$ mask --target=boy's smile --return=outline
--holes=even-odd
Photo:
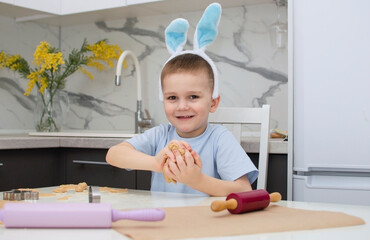
[[[178,119],[188,119],[193,117],[193,115],[191,116],[177,116]]]
[[[203,71],[198,71],[194,73],[190,72],[183,72],[168,74],[163,80],[164,107],[167,118],[176,129],[179,136],[186,138],[195,137],[201,135],[205,130],[207,126],[209,112],[214,112],[217,108],[217,106],[220,98],[212,99],[212,91],[207,74]]]

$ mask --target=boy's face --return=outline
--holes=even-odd
[[[175,73],[167,75],[163,80],[162,88],[164,97],[164,108],[167,118],[176,129],[179,136],[186,138],[196,137],[202,134],[205,130],[207,126],[209,113],[216,111],[220,98],[212,99],[212,90],[208,78],[208,76],[203,70],[195,73],[185,72]]]

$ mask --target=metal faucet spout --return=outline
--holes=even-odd
[[[116,74],[115,80],[115,84],[116,86],[120,86],[121,84],[121,76],[117,76]]]

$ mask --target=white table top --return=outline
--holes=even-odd
[[[282,201],[276,204],[284,206],[303,209],[314,210],[324,210],[341,212],[360,217],[366,222],[366,224],[357,226],[306,231],[296,231],[275,233],[263,234],[257,234],[241,236],[209,238],[202,238],[203,240],[208,239],[231,239],[235,240],[248,239],[262,239],[266,240],[293,239],[333,239],[337,240],[360,239],[369,239],[370,235],[370,206],[341,205],[337,204],[314,203]],[[153,208],[189,206],[209,206],[213,200],[224,200],[224,198],[207,197],[203,197],[195,195],[144,191],[134,190],[130,190],[126,193],[122,194],[101,192],[101,203],[111,203],[114,209],[143,208]],[[117,240],[130,239],[111,229],[7,229],[0,225],[0,240],[16,240],[20,239],[33,240],[65,239],[110,240]],[[74,191],[66,194],[61,194],[56,197],[40,198],[39,202],[88,202],[88,193],[74,193]],[[68,201],[61,201],[56,199],[66,195],[73,195]],[[41,192],[49,193],[55,188],[40,188]]]

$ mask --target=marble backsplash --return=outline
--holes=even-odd
[[[250,107],[257,107],[267,104],[271,104],[271,128],[287,129],[288,89],[288,70],[287,49],[273,49],[270,42],[269,27],[276,19],[276,6],[272,4],[261,4],[224,9],[219,27],[219,34],[215,42],[207,49],[207,53],[215,62],[220,74],[221,106]],[[138,57],[141,69],[142,83],[143,108],[148,110],[156,124],[167,122],[162,105],[158,98],[158,78],[163,64],[169,57],[164,41],[164,28],[174,19],[178,17],[186,18],[190,25],[186,49],[192,48],[194,29],[203,11],[180,14],[151,16],[136,18],[126,18],[122,15],[122,20],[99,22],[83,25],[77,25],[60,28],[52,25],[30,22],[17,23],[11,18],[0,16],[0,49],[10,54],[19,53],[31,63],[34,50],[40,41],[47,41],[54,46],[60,47],[66,55],[73,48],[79,48],[84,38],[91,42],[106,39],[113,44],[118,44],[123,50],[127,49],[133,51]],[[110,130],[128,131],[134,129],[134,113],[136,109],[136,75],[131,61],[128,57],[128,68],[122,70],[122,84],[118,87],[114,85],[115,68],[105,72],[93,72],[94,80],[90,80],[81,73],[77,73],[68,79],[64,92],[69,95],[69,109],[64,101],[62,104],[65,109],[63,130]],[[36,90],[28,97],[23,95],[28,82],[18,75],[5,69],[0,69],[0,132],[5,131],[33,130],[33,114]]]

